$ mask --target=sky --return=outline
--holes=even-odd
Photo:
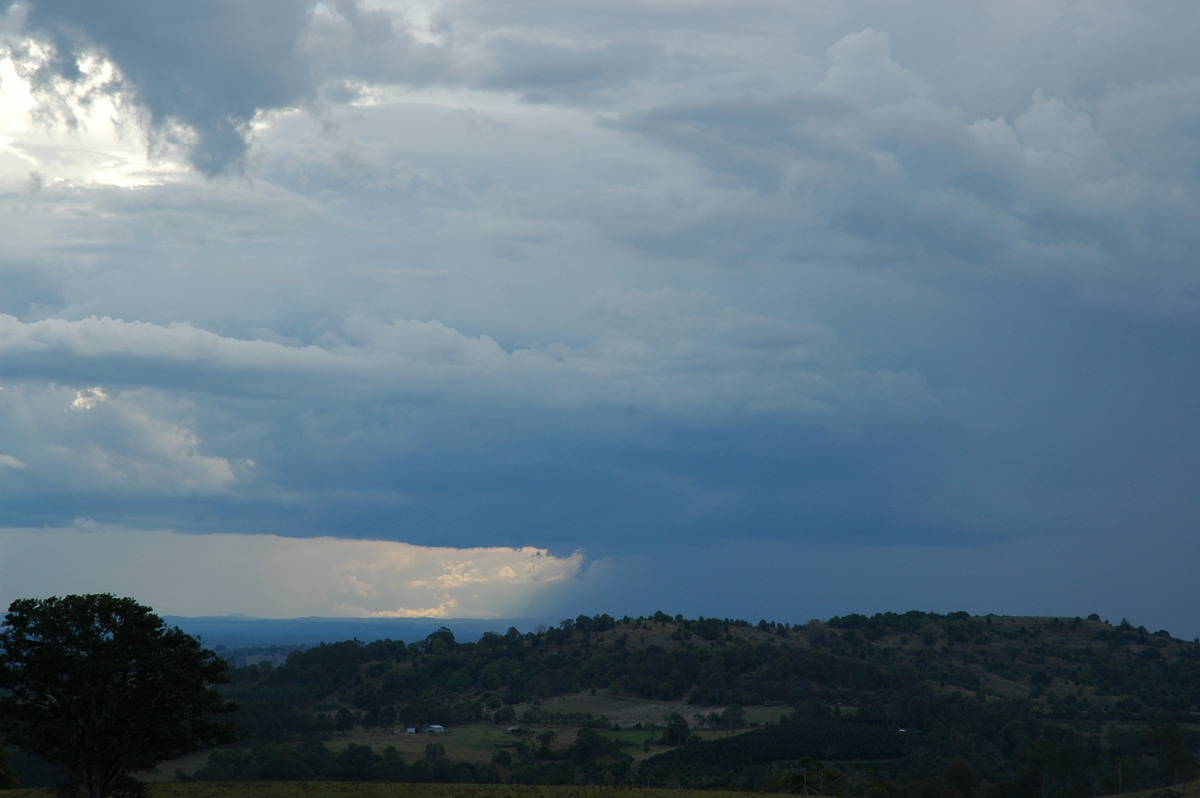
[[[131,596],[168,615],[508,618],[673,614],[787,621],[905,610],[1101,617],[1200,637],[1200,38],[1200,6],[1191,0],[616,0],[326,0],[0,0],[0,600],[97,591]]]

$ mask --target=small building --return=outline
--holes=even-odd
[[[436,724],[432,724],[427,727],[426,732],[434,734],[440,734],[445,732],[444,726]]]

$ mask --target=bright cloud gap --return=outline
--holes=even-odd
[[[559,558],[542,549],[493,547],[466,549],[418,546],[399,542],[316,538],[287,538],[274,535],[195,535],[121,528],[84,522],[67,529],[0,529],[0,582],[4,604],[21,596],[86,592],[109,592],[134,595],[165,613],[197,615],[236,614],[251,606],[263,617],[495,618],[518,617],[532,608],[554,600],[554,594],[579,575],[585,564],[582,552]],[[55,577],[49,579],[32,574],[29,566],[54,562]]]

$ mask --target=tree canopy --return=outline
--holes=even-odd
[[[12,602],[0,633],[0,722],[7,740],[58,767],[92,798],[103,798],[133,783],[131,775],[151,768],[163,761],[231,739],[235,728],[218,716],[233,709],[211,686],[227,681],[228,664],[177,628],[169,627],[149,609],[133,600],[103,593],[38,599],[23,599]]]

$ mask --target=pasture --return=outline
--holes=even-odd
[[[542,798],[681,798],[687,791],[653,789],[509,785],[481,785],[337,782],[239,782],[181,783],[148,783],[147,798],[399,798]],[[53,789],[18,789],[0,792],[1,798],[55,798]],[[704,791],[705,798],[743,798],[754,794],[728,791]]]

